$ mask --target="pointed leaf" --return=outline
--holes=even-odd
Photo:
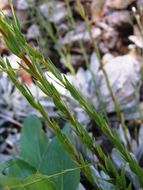
[[[46,135],[42,129],[42,126],[40,120],[35,116],[31,115],[25,120],[23,129],[22,130],[21,140],[20,145],[20,157],[24,160],[28,162],[28,163],[32,165],[36,168],[38,168],[39,164],[41,164],[42,160],[43,160],[43,156],[46,150],[47,150],[48,144],[48,139]]]
[[[65,149],[56,136],[51,143],[50,143],[47,154],[45,156],[41,166],[39,169],[40,172],[44,174],[51,175],[58,173],[60,173],[68,169],[72,169],[77,168],[77,164],[73,161],[71,156]],[[79,182],[79,179],[80,171],[76,169],[74,171],[65,173],[60,175],[57,177],[51,179],[57,185],[57,189],[60,190],[76,190],[78,186]],[[65,130],[66,135],[70,136],[69,133],[69,128],[67,129],[66,127],[66,132]]]

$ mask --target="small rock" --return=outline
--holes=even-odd
[[[26,37],[27,37],[27,40],[35,39],[40,36],[40,30],[38,25],[36,24],[32,24],[34,25],[31,25],[28,29]]]
[[[138,36],[133,35],[129,36],[129,40],[133,42],[137,47],[142,48],[143,48],[143,40],[142,36]]]
[[[51,22],[58,23],[63,20],[65,19],[65,18],[68,14],[68,13],[66,9],[65,4],[64,2],[58,1],[52,0],[54,1],[48,1],[48,2],[41,5],[40,6],[39,8],[41,13],[45,18]]]
[[[68,28],[69,29],[67,24],[63,23],[59,24],[61,25],[57,25],[57,27],[58,31],[61,36],[65,35],[66,32],[68,32]]]
[[[99,48],[99,49],[103,54],[108,53],[108,50],[109,52],[108,44],[102,41],[98,44]]]
[[[135,89],[134,90],[133,83],[136,87],[139,82],[140,78],[140,68],[139,63],[133,56],[129,55],[124,55],[126,56],[119,56],[114,58],[106,64],[105,63],[104,69],[105,69],[109,79],[113,92],[121,110],[129,110],[133,108],[135,112],[135,108],[137,105]],[[108,111],[111,112],[114,110],[114,105],[111,98],[109,91],[106,84],[105,79],[103,74],[101,74],[101,80],[100,87],[100,91],[104,99],[106,100],[107,108]]]
[[[18,0],[17,3],[16,9],[17,8],[19,10],[26,10],[34,6],[35,4],[35,0]]]
[[[85,31],[81,32],[77,32],[73,31],[68,32],[65,36],[59,43],[64,45],[76,42],[80,40],[82,40],[86,42],[91,40],[89,33],[86,29]],[[101,33],[101,30],[98,28],[92,28],[91,31],[93,39],[97,38]]]
[[[112,13],[106,17],[107,21],[109,24],[110,25],[113,27],[118,27],[122,28],[120,27],[124,28],[126,24],[127,25],[131,25],[131,21],[132,17],[131,13],[128,11],[124,11],[125,10],[121,11],[116,11]]]
[[[106,2],[106,6],[110,8],[119,9],[125,9],[134,2],[137,0],[107,0]]]
[[[6,140],[6,144],[12,147],[13,147],[15,143],[19,141],[20,137],[20,134],[9,134],[8,138]]]

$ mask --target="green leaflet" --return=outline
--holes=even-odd
[[[21,179],[25,178],[35,173],[36,173],[36,168],[35,168],[31,165],[23,160],[18,159],[14,159],[10,167],[9,166],[9,171],[8,176],[11,177],[17,177]]]
[[[50,143],[47,154],[46,154],[41,166],[40,165],[39,171],[45,174],[51,175],[62,172],[68,169],[72,169],[77,168],[77,166],[72,159],[71,155],[67,152],[63,146],[59,141],[57,137],[55,137],[51,143]],[[67,172],[51,179],[57,185],[57,189],[62,190],[76,190],[78,185],[80,176],[79,177],[80,171],[77,169],[74,170],[76,171],[68,172]],[[64,133],[69,136],[70,136],[69,132],[69,126],[68,126],[64,129]],[[47,167],[44,166],[48,165],[47,166]]]
[[[8,176],[11,177],[17,177],[21,179],[24,178],[28,177],[28,176],[37,172],[36,168],[35,168],[31,165],[23,160],[19,159],[13,159],[6,161],[2,163],[0,163],[0,173],[7,171],[5,170],[8,169]]]
[[[13,177],[7,177],[0,175],[0,181],[3,181],[3,190],[57,190],[54,184],[50,181],[48,179],[46,176],[39,174],[35,174],[23,180],[18,179]]]
[[[36,168],[40,165],[43,160],[43,157],[48,147],[48,139],[42,128],[41,122],[39,120],[36,116],[31,115],[25,120],[24,125],[22,130],[20,146],[20,157],[32,165]]]
[[[57,190],[76,190],[79,183],[80,171],[77,165],[72,159],[71,155],[67,152],[63,146],[56,137],[52,141],[49,145],[48,140],[46,135],[42,129],[41,121],[35,116],[30,115],[25,121],[22,131],[20,145],[20,159],[14,159],[0,166],[1,172],[5,168],[9,168],[8,176],[0,175],[0,181],[2,181],[2,185],[6,187],[7,185],[10,189],[23,190],[30,190],[38,188],[41,189],[40,186],[41,184],[42,190],[54,190],[52,189],[46,189],[46,184],[52,181],[55,186]],[[70,136],[69,131],[69,126],[65,128],[64,132],[68,137]],[[34,184],[30,185],[26,185],[27,181]],[[44,173],[45,177],[42,176]],[[23,186],[24,183],[24,188]]]

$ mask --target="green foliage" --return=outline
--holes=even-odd
[[[23,127],[21,136],[20,149],[20,154],[18,159],[14,159],[6,163],[1,165],[2,169],[0,170],[2,171],[6,168],[8,168],[8,175],[6,176],[0,175],[1,182],[6,190],[6,186],[13,189],[13,190],[18,189],[24,189],[28,190],[41,188],[39,189],[58,190],[67,190],[65,189],[74,190],[77,188],[79,181],[80,168],[78,166],[73,160],[71,156],[65,149],[56,137],[49,143],[46,135],[42,129],[42,126],[39,120],[36,116],[29,116],[26,120]],[[63,132],[69,136],[70,136],[69,131],[69,126],[67,126]]]
[[[36,168],[40,165],[41,165],[42,160],[44,159],[44,155],[45,155],[48,149],[48,139],[42,128],[41,124],[39,120],[36,116],[29,116],[29,118],[27,118],[25,122],[22,130],[20,146],[20,157],[32,165]]]
[[[37,171],[35,167],[31,165],[27,162],[19,158],[20,159],[15,159],[11,160],[11,164],[9,168],[8,175],[10,177],[15,177],[21,179],[25,178],[35,173],[37,172],[35,171]]]
[[[70,155],[64,148],[63,146],[56,137],[55,137],[50,144],[48,148],[47,154],[45,154],[45,156],[42,160],[41,166],[39,167],[39,171],[45,174],[52,175],[53,175],[56,173],[60,173],[67,170],[68,169],[73,169],[77,167],[77,164],[74,163],[71,156]],[[67,190],[65,189],[74,190],[77,188],[77,184],[79,183],[79,170],[75,170],[77,171],[68,172],[64,174],[54,178],[53,178],[52,182],[53,180],[57,186],[57,189],[60,189]],[[68,128],[65,129],[65,133],[69,135],[67,136],[70,136],[69,132],[69,126],[67,126]],[[48,166],[47,164],[48,162]]]
[[[40,174],[35,174],[25,179],[21,180],[17,178],[11,177],[5,177],[1,175],[0,176],[0,181],[2,181],[3,185],[3,190],[33,190],[33,189],[38,190],[40,189],[45,190],[57,190],[53,183],[45,176]]]

